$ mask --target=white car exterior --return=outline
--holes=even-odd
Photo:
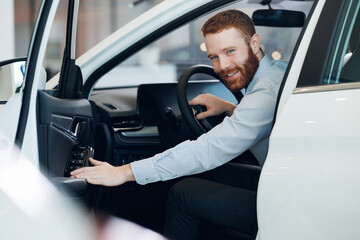
[[[318,240],[345,239],[360,239],[360,229],[357,225],[360,221],[360,186],[356,183],[360,182],[360,113],[359,106],[360,100],[360,83],[350,83],[331,85],[298,86],[299,79],[303,71],[304,62],[309,60],[309,47],[312,43],[318,22],[325,10],[325,6],[330,4],[332,0],[317,0],[300,42],[294,53],[281,94],[274,127],[271,135],[268,155],[260,179],[257,202],[259,230],[257,240],[276,239],[314,239]],[[22,134],[21,154],[28,158],[35,167],[39,169],[38,139],[36,125],[36,107],[37,91],[45,88],[45,79],[42,68],[45,51],[50,29],[59,0],[44,1],[40,12],[44,18],[38,20],[30,49],[28,61],[35,61],[34,68],[26,71],[24,88],[29,88],[25,94],[23,90],[13,95],[0,113],[0,131],[3,135],[0,140],[3,144],[0,152],[12,149],[19,138],[16,134]],[[189,0],[167,0],[120,29],[76,60],[76,64],[80,68],[84,84],[99,68],[111,59],[148,35],[194,9],[214,1],[206,0],[193,1]],[[354,11],[359,9],[359,2],[348,0],[343,6],[339,3],[344,10],[350,12],[350,5],[356,6]],[[23,131],[19,131],[19,118],[24,122]],[[44,24],[42,32],[38,33],[40,24]],[[25,108],[28,114],[24,114],[23,104],[29,104]],[[29,77],[33,79],[32,85],[28,86]],[[38,44],[39,48],[34,49],[34,44]],[[43,15],[44,7],[48,14]],[[24,217],[22,213],[18,217]],[[31,70],[32,76],[28,75]]]
[[[360,231],[357,226],[360,220],[360,188],[357,183],[360,179],[360,147],[360,130],[359,126],[360,112],[358,107],[360,100],[358,83],[301,87],[296,88],[308,48],[315,31],[315,27],[327,1],[318,1],[308,26],[297,51],[286,81],[279,105],[275,124],[270,139],[269,152],[261,175],[258,192],[258,218],[259,226],[258,239],[360,239]]]

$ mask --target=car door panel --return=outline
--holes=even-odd
[[[70,154],[74,146],[79,144],[92,146],[92,131],[91,126],[92,112],[90,102],[84,99],[78,99],[74,100],[57,98],[39,90],[38,97],[39,135],[40,137],[39,142],[40,161],[47,176],[54,177],[64,176],[65,167]]]
[[[318,19],[312,18],[317,24],[311,39],[301,68],[294,61],[281,96],[281,109],[278,114],[270,139],[268,155],[260,177],[257,204],[259,230],[258,239],[301,239],[358,239],[360,235],[357,225],[360,215],[358,204],[360,200],[359,189],[355,183],[359,181],[359,148],[360,130],[359,126],[360,114],[358,107],[360,101],[359,94],[360,85],[358,76],[354,75],[351,84],[341,78],[346,65],[343,61],[348,53],[355,57],[356,66],[351,69],[355,73],[359,62],[351,43],[352,36],[356,36],[355,42],[358,46],[359,26],[355,24],[359,19],[359,11],[360,5],[358,1],[343,1],[320,1],[315,12],[321,12]],[[296,75],[292,74],[293,69],[299,70],[300,74]],[[297,53],[297,58],[303,53]]]

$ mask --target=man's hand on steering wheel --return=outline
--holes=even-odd
[[[236,106],[236,105],[223,99],[222,99],[211,94],[201,94],[190,101],[189,100],[189,105],[200,105],[205,106],[207,110],[203,112],[198,113],[196,116],[198,120],[204,119],[208,117],[215,116],[217,116],[223,113],[224,113],[228,116],[231,116]]]
[[[209,109],[214,106],[209,99],[204,99],[196,105],[190,107],[186,92],[188,82],[192,75],[200,73],[206,74],[212,77],[216,78],[218,77],[214,71],[212,67],[204,65],[195,65],[185,70],[181,75],[178,82],[177,91],[177,98],[180,111],[184,120],[187,124],[196,137],[197,137],[210,130],[216,125],[221,123],[225,115],[231,115],[236,105],[230,105],[226,103],[222,103],[219,105],[228,106],[223,108],[220,115],[216,115],[216,113],[210,113],[208,109],[204,110],[204,106],[210,107]],[[244,95],[240,92],[232,92],[238,103]],[[202,112],[208,112],[209,116],[205,119],[199,119],[207,116],[205,115],[198,115]],[[214,102],[222,102],[217,100]],[[193,101],[191,104],[195,104]]]

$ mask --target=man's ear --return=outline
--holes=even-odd
[[[260,48],[261,44],[260,46],[260,39],[259,35],[255,33],[255,35],[254,33],[250,40],[250,46],[254,54],[256,55],[261,51]]]

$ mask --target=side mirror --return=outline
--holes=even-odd
[[[256,26],[261,26],[282,27],[303,27],[305,22],[306,17],[305,13],[298,11],[283,10],[271,9],[260,9],[262,10],[257,10],[253,13],[252,17],[253,21]]]
[[[26,58],[16,58],[18,59],[14,59],[6,61],[0,62],[0,102],[5,102],[15,93],[19,91],[23,83],[25,71],[25,68]]]

